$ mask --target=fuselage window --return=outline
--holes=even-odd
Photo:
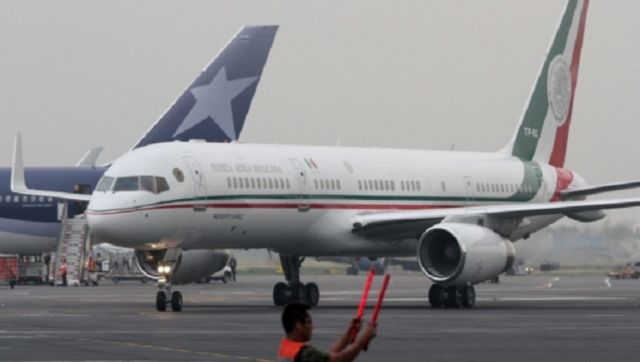
[[[443,181],[441,181],[441,183],[442,191],[445,192],[446,190],[446,183]]]
[[[238,188],[237,182],[237,178],[235,177],[234,176],[232,180],[233,184],[233,188],[236,189]]]
[[[227,177],[227,188],[231,189],[230,188],[232,187],[231,178],[229,177]]]
[[[389,182],[390,181],[386,180],[384,182],[384,190],[387,191],[390,189]]]
[[[290,189],[291,188],[290,184],[289,179],[287,179],[285,180],[287,189]]]
[[[103,176],[96,187],[96,191],[105,192],[110,190],[115,180],[115,178],[107,176]]]
[[[14,195],[13,197],[13,201],[14,203],[18,203],[20,201],[20,197],[18,195]]]
[[[404,180],[401,180],[401,191],[405,191],[405,185]]]
[[[391,191],[395,191],[395,181],[391,180],[390,183],[390,187]]]
[[[280,184],[280,188],[283,189],[285,189],[285,184],[283,179],[281,177],[279,180]]]
[[[256,178],[250,178],[251,189],[255,189],[256,188],[255,179]]]
[[[114,192],[119,191],[137,191],[139,188],[139,181],[138,177],[120,177],[122,178],[118,178],[115,182],[114,188]]]
[[[244,182],[242,177],[239,177],[238,180],[238,184],[240,189],[243,189],[244,187]]]
[[[141,176],[140,179],[140,189],[144,191],[148,191],[152,193],[156,193],[154,178],[151,176]]]
[[[262,188],[262,185],[261,178],[257,178],[256,180],[257,188],[260,189]]]
[[[30,202],[35,203],[36,201],[36,196],[32,195],[30,197]]]
[[[421,186],[419,181],[416,181],[416,186],[418,191],[421,191]]]
[[[335,180],[330,180],[330,187],[332,190],[336,190],[336,187]]]
[[[268,185],[269,189],[273,189],[273,182],[271,178],[269,178],[268,181]]]
[[[336,180],[337,189],[340,190],[341,190],[341,184],[340,180]]]
[[[28,196],[24,195],[22,197],[22,201],[23,203],[27,203],[28,201]]]
[[[316,179],[314,179],[314,186],[317,191],[319,187],[318,184],[318,180]]]
[[[358,189],[361,190],[362,190],[362,181],[360,180],[358,180]]]
[[[5,198],[5,202],[9,203],[10,201],[11,203],[11,197],[10,195],[6,195]]]
[[[279,189],[279,184],[278,179],[274,179],[274,185],[275,189]]]

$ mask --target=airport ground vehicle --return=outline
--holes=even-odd
[[[636,262],[634,263],[628,263],[626,266],[618,268],[615,270],[608,273],[609,277],[617,279],[628,279],[633,278],[637,279],[640,278],[640,262]]]
[[[9,255],[0,255],[0,282],[7,282],[12,290],[17,283],[18,277],[18,257]]]
[[[232,281],[232,271],[229,265],[226,265],[226,266],[218,271],[200,280],[199,282],[205,283],[209,283],[211,281],[221,281],[225,284],[231,281]]]

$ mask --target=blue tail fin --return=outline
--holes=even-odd
[[[133,149],[151,144],[176,140],[203,139],[209,142],[226,142],[237,140],[241,132],[277,30],[279,26],[244,26],[240,30],[187,89],[135,145]]]

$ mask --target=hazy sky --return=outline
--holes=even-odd
[[[246,142],[355,145],[429,149],[490,150],[500,149],[512,135],[566,1],[549,0],[541,1],[266,1],[10,1],[0,0],[0,124],[0,165],[10,165],[14,133],[23,132],[26,165],[73,165],[92,145],[106,146],[100,161],[107,162],[126,152],[243,24],[277,24],[281,26],[247,120],[242,139]],[[640,178],[640,145],[637,141],[640,128],[640,47],[637,38],[640,33],[640,0],[592,1],[590,5],[566,163],[592,183]]]

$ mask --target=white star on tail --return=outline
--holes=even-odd
[[[232,80],[228,80],[224,66],[216,75],[209,84],[190,89],[190,91],[197,101],[172,136],[175,136],[187,130],[192,128],[210,116],[214,121],[225,133],[230,139],[235,140],[237,139],[233,118],[231,102],[234,98],[258,79],[258,77],[249,77]]]

